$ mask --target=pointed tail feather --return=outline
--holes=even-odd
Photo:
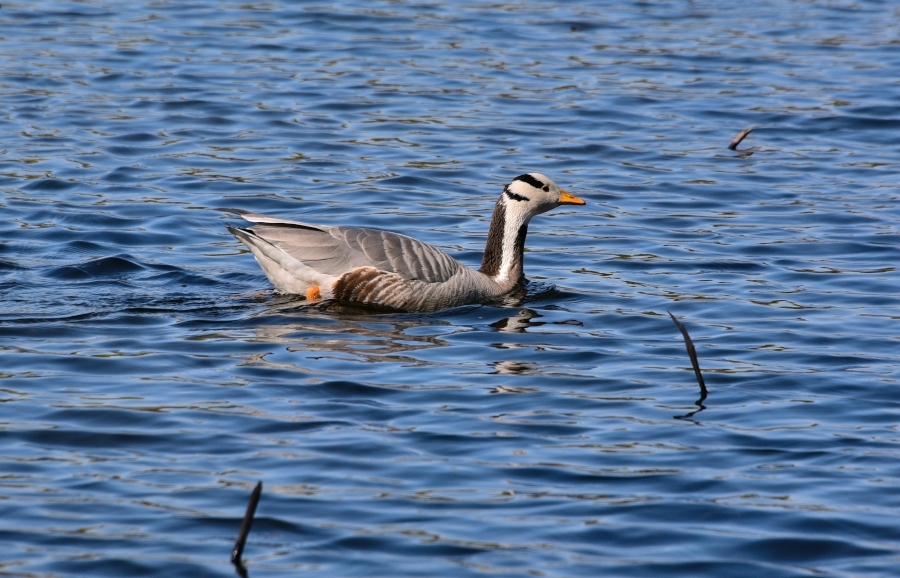
[[[278,292],[293,294],[306,294],[311,286],[330,287],[333,279],[314,270],[276,246],[256,234],[250,229],[243,229],[225,225],[226,229],[250,249],[265,274]],[[323,291],[323,297],[331,297]]]

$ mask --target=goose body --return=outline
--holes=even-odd
[[[533,173],[518,176],[505,186],[495,206],[481,268],[474,271],[437,248],[402,234],[368,228],[316,225],[278,218],[237,209],[226,209],[256,224],[248,228],[227,227],[253,254],[277,292],[304,295],[309,299],[329,299],[406,311],[425,312],[492,300],[513,290],[523,279],[524,244],[528,225],[532,217],[564,204],[583,205],[583,200],[561,189],[543,174]]]

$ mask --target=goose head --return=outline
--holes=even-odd
[[[584,205],[585,201],[558,187],[551,179],[540,173],[528,173],[516,177],[506,186],[497,202],[492,219],[482,264],[480,271],[502,285],[513,285],[523,278],[523,270],[524,244],[528,225],[533,216],[544,213],[561,205]]]
[[[507,214],[511,216],[521,216],[526,224],[535,215],[544,213],[561,205],[584,205],[585,201],[571,194],[557,186],[552,180],[540,173],[528,173],[516,177],[504,188],[501,200],[504,202]]]

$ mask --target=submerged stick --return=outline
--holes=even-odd
[[[262,483],[260,480],[251,494],[248,504],[235,545],[232,551],[231,561],[236,567],[240,575],[244,576],[246,575],[241,558],[251,527],[257,506],[261,495],[262,487]]]
[[[698,405],[707,397],[707,390],[703,376],[700,369],[698,359],[694,345],[685,326],[670,312],[668,312],[673,321],[679,329],[683,336],[688,354],[690,358],[698,383],[700,387],[701,395]]]
[[[735,151],[737,150],[737,147],[742,141],[753,129],[753,127],[745,129],[738,134],[728,147],[730,150]]]

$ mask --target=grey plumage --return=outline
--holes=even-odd
[[[278,292],[306,294],[308,298],[336,299],[409,311],[431,311],[491,299],[510,291],[522,278],[523,247],[528,223],[531,217],[561,204],[585,204],[582,200],[563,191],[542,174],[517,176],[504,190],[507,195],[511,192],[525,200],[509,200],[503,194],[497,202],[481,271],[476,271],[460,263],[439,249],[402,234],[367,228],[316,225],[278,218],[238,209],[222,209],[237,214],[256,225],[245,229],[228,226],[228,230],[248,247]]]
[[[447,281],[457,272],[461,264],[437,248],[402,234],[369,228],[313,225],[292,221],[280,220],[256,213],[240,211],[241,216],[247,220],[260,223],[248,230],[253,234],[321,273],[327,275],[338,275],[356,267],[373,267],[380,270],[397,274],[404,280],[416,279],[429,283]]]

